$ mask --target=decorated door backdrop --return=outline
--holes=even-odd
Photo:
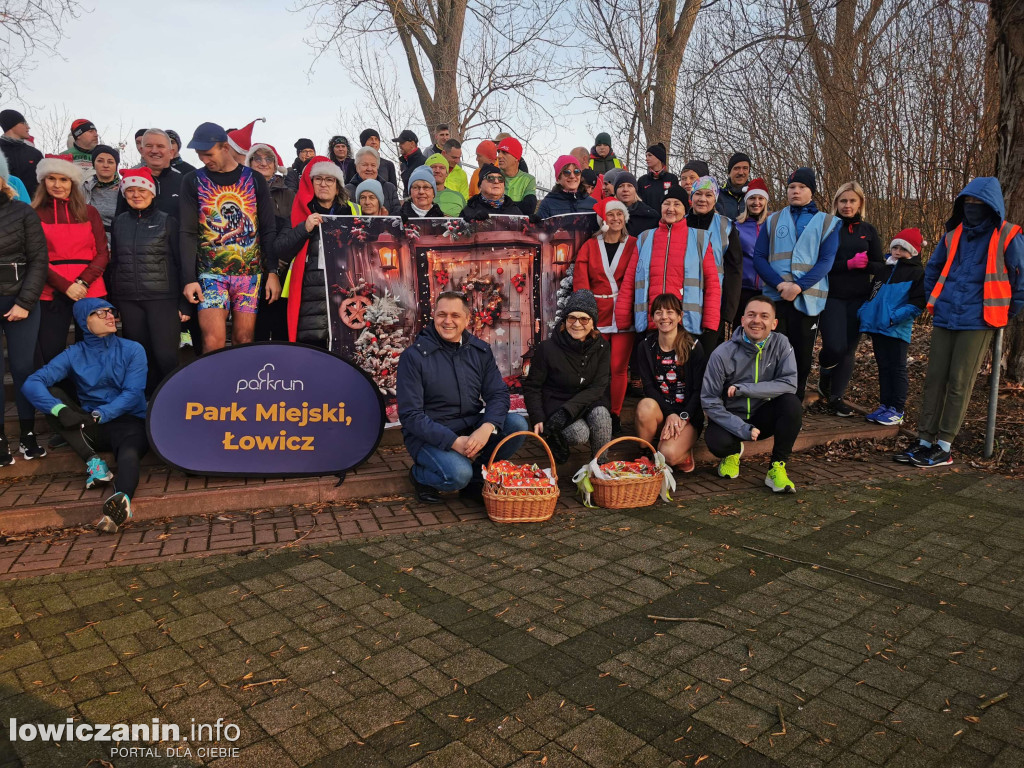
[[[331,324],[331,351],[357,364],[369,373],[385,398],[389,422],[397,423],[395,393],[398,357],[430,319],[436,296],[445,291],[463,291],[474,311],[469,330],[492,346],[500,370],[513,392],[513,407],[522,406],[519,385],[524,356],[554,328],[560,303],[569,293],[568,271],[581,245],[597,228],[594,214],[572,214],[550,218],[534,226],[525,217],[493,216],[488,221],[472,222],[451,218],[412,219],[405,227],[398,217],[324,217],[321,233]]]

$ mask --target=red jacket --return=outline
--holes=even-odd
[[[87,205],[88,221],[80,223],[73,221],[70,215],[68,202],[64,200],[56,200],[37,210],[47,242],[50,266],[46,284],[41,295],[41,300],[52,300],[55,293],[64,293],[78,277],[89,284],[87,297],[102,297],[106,295],[103,275],[109,259],[109,251],[102,219],[96,208]]]
[[[624,277],[630,264],[636,265],[636,238],[630,237],[620,243],[611,264],[609,264],[603,247],[604,241],[599,236],[588,239],[577,255],[573,275],[573,291],[588,289],[594,293],[598,308],[598,330],[604,333],[613,333],[629,330],[629,326],[621,327],[615,321],[615,302]]]
[[[641,234],[652,236],[648,299],[648,307],[659,294],[672,293],[682,298],[685,264],[685,257],[689,232],[684,220],[669,226],[662,220],[657,228]],[[717,330],[720,324],[721,306],[721,287],[709,237],[708,245],[702,259],[704,293],[701,325],[706,329]],[[621,329],[628,329],[633,325],[634,311],[634,290],[639,250],[634,250],[631,261],[620,284],[616,307],[616,324]],[[653,320],[649,320],[647,328],[654,328]],[[647,329],[635,329],[640,333]]]

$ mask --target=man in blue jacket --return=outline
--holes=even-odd
[[[140,460],[149,448],[145,427],[147,364],[144,348],[138,343],[116,336],[116,309],[103,299],[85,298],[74,303],[73,314],[83,332],[84,340],[69,347],[27,379],[22,388],[23,395],[46,416],[53,430],[61,434],[87,465],[86,489],[114,480],[114,493],[103,503],[103,515],[96,527],[102,532],[113,533],[131,516],[131,498],[138,484]],[[116,480],[97,450],[106,446],[113,451],[118,469]],[[77,401],[57,387],[57,383],[68,378],[73,379],[78,397]]]
[[[401,355],[397,373],[397,406],[407,450],[415,462],[411,474],[419,500],[427,504],[442,503],[438,492],[461,490],[467,496],[479,497],[482,491],[481,467],[499,440],[513,432],[528,430],[526,419],[516,414],[509,414],[510,397],[489,345],[467,331],[472,311],[463,293],[444,292],[437,299],[432,322]],[[506,443],[496,458],[506,458],[515,453],[524,438],[517,438]]]
[[[933,329],[919,423],[919,445],[894,457],[896,461],[926,468],[952,464],[951,445],[961,428],[982,361],[991,343],[995,328],[1002,327],[1024,307],[1024,238],[1020,237],[1021,228],[1006,221],[1003,196],[998,180],[992,177],[978,177],[969,182],[957,198],[944,235],[926,265],[924,288],[928,299],[926,307],[933,315]]]

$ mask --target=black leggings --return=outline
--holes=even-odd
[[[63,427],[57,417],[48,414],[46,418],[52,430],[61,434],[80,458],[86,462],[97,454],[98,450],[113,450],[117,468],[113,486],[114,492],[124,492],[130,498],[134,496],[139,480],[141,459],[149,450],[145,420],[133,415],[123,415],[103,424],[87,423],[84,427],[70,429]],[[86,413],[77,402],[58,387],[50,387],[50,393],[76,412]]]
[[[819,357],[819,375],[829,376],[832,399],[838,399],[843,397],[851,379],[855,361],[856,352],[860,338],[860,322],[857,314],[865,299],[840,299],[829,297],[819,318],[819,322],[822,345]]]
[[[38,302],[40,310],[40,321],[38,337],[38,344],[37,367],[47,364],[68,346],[68,338],[69,328],[73,321],[73,311],[74,303],[63,294],[54,294],[53,300],[42,300]],[[75,340],[79,341],[83,339],[82,331],[75,323]]]
[[[145,350],[148,364],[146,395],[150,396],[160,382],[178,366],[178,354],[180,338],[180,324],[177,298],[146,300],[131,300],[120,298],[113,302],[121,314],[123,337],[141,344]]]
[[[771,462],[788,460],[802,425],[803,408],[801,400],[794,394],[784,394],[760,405],[747,422],[760,431],[758,440],[774,436],[774,440],[771,458]],[[739,452],[742,440],[713,421],[709,420],[704,435],[705,441],[712,454],[720,459]]]
[[[777,331],[788,338],[794,350],[798,375],[796,396],[803,402],[806,384],[813,363],[813,351],[818,325],[818,317],[807,316],[797,309],[792,302],[780,300],[775,303],[778,322]]]
[[[281,298],[270,304],[265,297],[265,287],[267,275],[265,272],[261,279],[256,323],[254,331],[254,341],[288,341],[287,318],[287,300]]]
[[[29,312],[28,317],[22,320],[10,321],[2,316],[15,305],[16,296],[0,296],[0,328],[6,340],[7,354],[15,392],[18,417],[21,424],[22,433],[33,429],[35,409],[21,392],[22,384],[34,370],[35,357],[40,320],[40,310],[37,302]],[[2,350],[0,350],[0,378],[3,377],[5,364]],[[4,406],[4,392],[0,389],[0,412]],[[0,425],[0,435],[5,430]]]

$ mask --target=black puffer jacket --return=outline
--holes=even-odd
[[[23,182],[30,197],[34,195],[39,183],[37,178],[36,167],[43,158],[43,153],[27,142],[6,136],[0,136],[0,149],[6,157],[11,175],[17,176]]]
[[[45,284],[49,266],[47,245],[41,222],[35,211],[27,203],[7,199],[6,195],[0,193],[0,296],[16,296],[15,304],[29,311],[35,306]]]
[[[105,276],[105,282],[112,299],[143,300],[177,298],[184,286],[179,255],[179,237],[177,219],[156,208],[155,202],[142,211],[130,210],[115,217],[111,227],[111,253]]]
[[[280,260],[289,262],[296,257],[304,244],[308,243],[301,292],[301,297],[295,341],[326,348],[329,340],[329,320],[325,271],[320,268],[320,238],[318,229],[314,228],[313,232],[307,232],[303,221],[296,226],[279,233],[275,245]],[[309,210],[324,215],[347,215],[351,212],[336,205],[329,209],[322,208],[315,200],[309,203]]]
[[[545,421],[561,408],[569,412],[570,422],[582,417],[595,407],[608,404],[606,393],[610,380],[610,345],[602,336],[576,341],[564,330],[558,330],[537,346],[531,363],[529,376],[523,381],[523,393],[531,425]]]

